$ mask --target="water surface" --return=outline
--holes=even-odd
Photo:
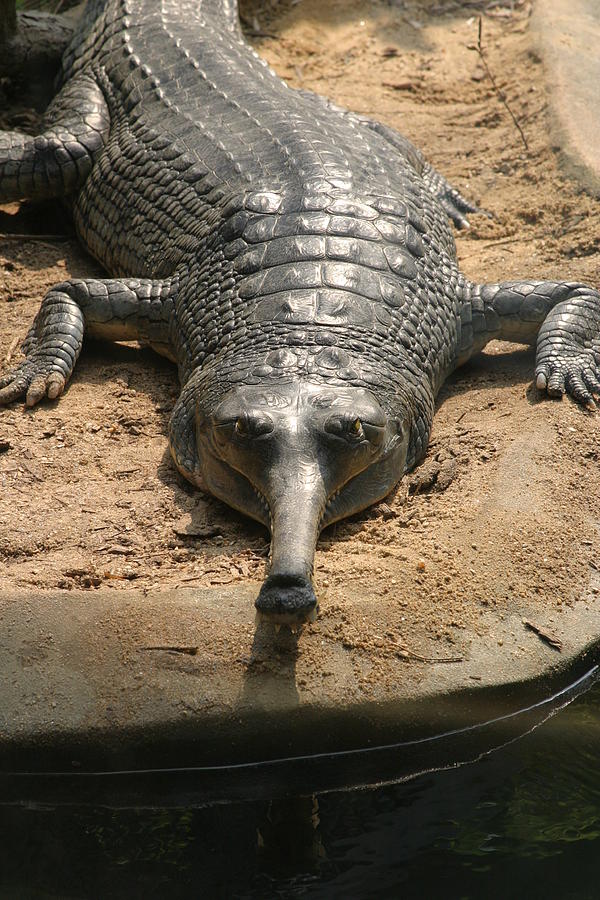
[[[67,794],[61,804],[0,805],[0,897],[5,898],[241,898],[382,898],[586,898],[600,897],[600,684],[530,733],[472,764],[421,775],[404,783],[291,797],[268,796],[250,801],[221,802],[217,799],[175,808],[108,808],[102,805],[69,805]]]

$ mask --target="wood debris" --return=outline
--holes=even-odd
[[[530,630],[537,634],[540,639],[559,652],[562,652],[563,644],[559,638],[527,619],[523,619],[523,625]]]
[[[193,656],[197,655],[200,647],[194,646],[156,645],[158,646],[146,646],[138,648],[139,651],[162,651],[172,653],[178,653]]]

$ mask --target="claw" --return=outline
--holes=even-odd
[[[47,380],[47,395],[49,399],[53,400],[62,395],[66,384],[64,377],[57,373],[52,373]]]
[[[26,404],[29,408],[35,405],[46,395],[47,384],[46,383],[46,377],[42,375],[34,378],[31,382],[27,391],[26,398]]]

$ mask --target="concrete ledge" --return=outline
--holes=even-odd
[[[595,666],[567,687],[541,701],[481,724],[419,739],[369,749],[225,766],[95,772],[80,771],[47,773],[41,772],[14,773],[0,772],[0,806],[27,803],[70,805],[108,806],[112,808],[135,808],[153,806],[187,809],[215,801],[278,799],[406,780],[420,774],[474,761],[530,732],[597,682],[599,666]]]
[[[600,7],[595,0],[537,0],[531,22],[532,33],[546,70],[554,142],[559,148],[561,160],[567,174],[580,182],[584,188],[595,195],[600,197],[600,103],[598,97],[598,86],[600,82]]]
[[[418,664],[399,657],[387,660],[386,674],[367,694],[355,674],[363,663],[359,651],[334,644],[326,652],[326,672],[311,665],[311,643],[320,642],[318,621],[297,637],[253,624],[254,585],[236,589],[189,590],[149,597],[98,591],[0,596],[0,669],[2,676],[0,719],[0,770],[7,772],[87,772],[179,767],[228,766],[315,754],[329,754],[429,738],[452,729],[470,728],[538,703],[590,669],[596,662],[600,629],[600,601],[578,602],[553,614],[552,629],[562,637],[563,651],[559,653],[532,634],[523,654],[523,608],[501,618],[492,612],[477,634],[465,636],[460,663]],[[144,649],[158,646],[198,647],[196,654]],[[368,607],[369,599],[362,595],[349,599],[349,609]],[[470,753],[479,753],[479,743],[470,739]]]

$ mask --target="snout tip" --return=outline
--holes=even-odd
[[[296,625],[315,620],[318,610],[317,599],[313,588],[309,580],[300,575],[272,574],[265,581],[255,602],[255,606],[259,615],[278,625]]]

